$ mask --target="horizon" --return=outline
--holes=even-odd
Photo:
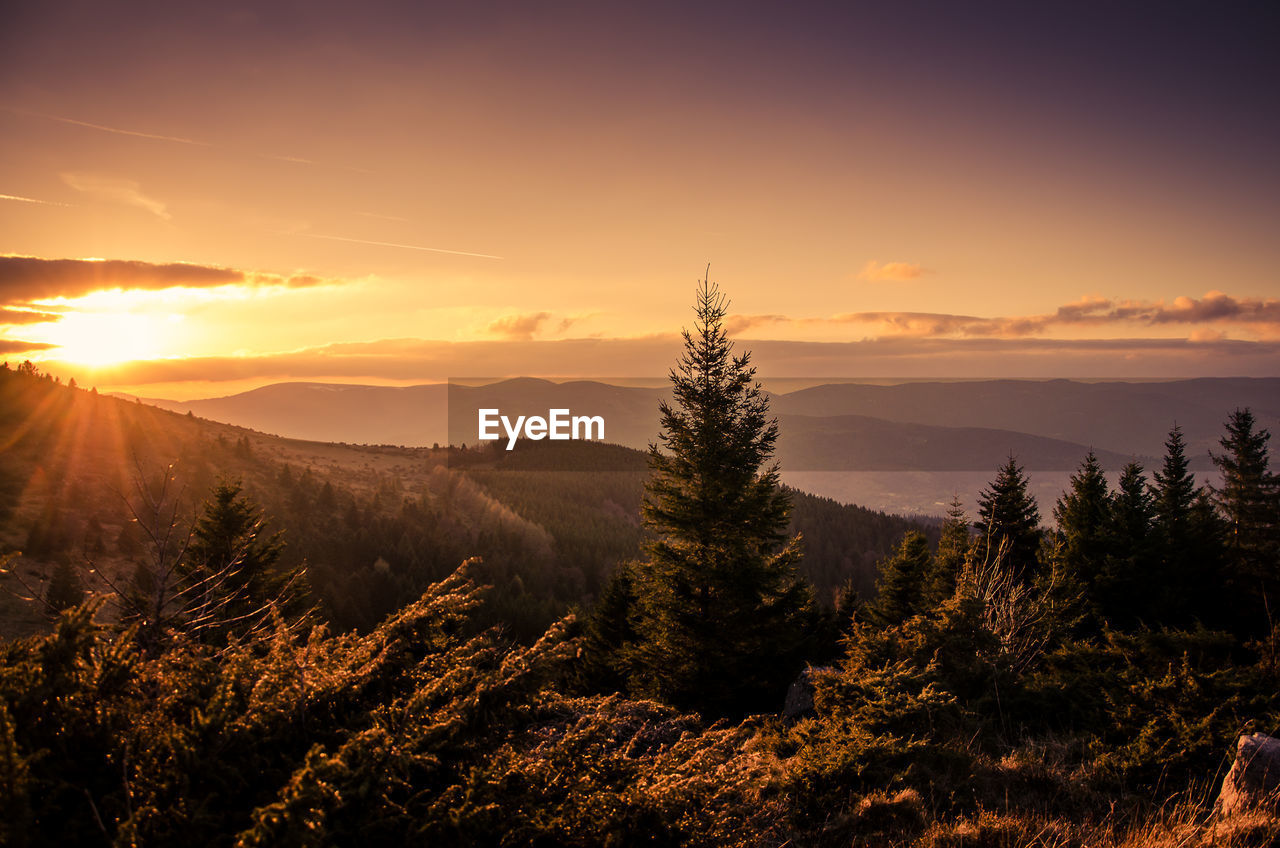
[[[222,399],[279,386],[300,385],[364,388],[406,389],[440,386],[480,386],[511,381],[534,380],[555,384],[582,382],[624,387],[661,388],[669,385],[669,377],[637,378],[607,378],[584,376],[517,375],[513,376],[476,378],[453,378],[431,381],[354,381],[313,379],[253,381],[230,392],[222,383],[223,394],[202,395],[197,392],[206,385],[195,381],[170,385],[181,390],[178,396],[145,395],[119,389],[104,390],[102,394],[146,401],[156,400],[180,402]],[[1175,376],[1164,377],[1003,377],[981,376],[959,377],[926,376],[922,377],[781,377],[758,376],[757,380],[768,393],[782,395],[828,385],[894,386],[935,383],[1021,382],[1130,383],[1169,383],[1202,380],[1256,380],[1277,379],[1270,376],[1227,375],[1200,377]],[[50,374],[64,381],[78,376],[71,372],[61,373],[51,370]],[[794,384],[789,388],[778,387],[781,383]],[[98,387],[84,385],[77,379],[77,384],[83,388]],[[18,363],[5,362],[12,368]]]

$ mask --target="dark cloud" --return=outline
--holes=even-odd
[[[238,270],[182,263],[156,264],[138,261],[110,260],[49,259],[18,256],[1,256],[0,261],[0,298],[7,302],[15,302],[57,297],[75,297],[99,289],[161,289],[179,286],[200,287],[220,286],[243,282],[244,274]]]
[[[826,318],[793,318],[780,314],[736,315],[727,318],[726,326],[730,333],[740,333],[759,326],[788,324],[798,326],[857,324],[876,325],[882,336],[985,338],[1022,338],[1042,335],[1055,328],[1120,324],[1153,326],[1181,324],[1201,328],[1194,334],[1199,338],[1209,338],[1207,328],[1214,325],[1244,325],[1266,338],[1280,338],[1280,299],[1236,298],[1220,292],[1210,292],[1202,298],[1178,297],[1170,305],[1162,301],[1114,301],[1106,298],[1088,297],[1059,307],[1052,313],[1038,315],[985,317],[961,314],[900,311],[874,311],[837,314]]]
[[[0,355],[4,354],[33,352],[52,349],[54,345],[42,343],[29,342],[17,340],[0,339]]]
[[[1177,298],[1170,307],[1161,306],[1150,313],[1149,320],[1153,323],[1203,323],[1224,321],[1254,323],[1280,324],[1280,299],[1235,298],[1220,292],[1210,292],[1201,299],[1183,297]]]
[[[22,310],[0,307],[0,325],[17,325],[58,321],[62,318],[62,314],[33,310]]]
[[[49,259],[23,256],[0,256],[0,303],[15,304],[56,297],[75,297],[103,289],[162,289],[176,287],[206,288],[237,284],[303,287],[334,281],[303,274],[290,276],[187,263],[152,263],[134,260]]]

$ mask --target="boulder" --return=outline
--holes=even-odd
[[[787,719],[796,720],[814,712],[814,700],[815,680],[817,675],[831,671],[831,667],[816,667],[810,666],[805,668],[790,686],[784,702],[783,715]]]
[[[1239,737],[1235,760],[1224,780],[1215,808],[1225,816],[1265,802],[1274,803],[1280,793],[1280,740],[1260,733]]]

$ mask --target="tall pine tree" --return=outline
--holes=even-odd
[[[1212,495],[1225,523],[1226,552],[1231,562],[1231,577],[1234,587],[1242,593],[1241,601],[1249,597],[1254,630],[1263,627],[1268,610],[1273,614],[1280,597],[1280,490],[1276,476],[1269,471],[1269,432],[1265,429],[1255,430],[1256,423],[1250,409],[1236,409],[1226,423],[1226,434],[1219,442],[1225,453],[1211,455],[1222,476],[1222,484]]]
[[[879,576],[877,582],[877,595],[867,611],[871,623],[881,626],[892,626],[901,624],[908,619],[931,608],[928,581],[933,562],[927,539],[921,532],[911,531],[904,536],[894,553],[879,564]]]
[[[1036,570],[1041,537],[1039,508],[1028,490],[1028,479],[1012,454],[1007,463],[999,469],[996,478],[988,489],[981,493],[979,500],[979,520],[974,524],[993,556],[998,551],[1004,550],[1006,565],[1023,580],[1030,580]]]
[[[1154,578],[1152,569],[1156,554],[1151,540],[1154,515],[1152,497],[1142,465],[1131,461],[1123,469],[1114,494],[1111,499],[1106,533],[1110,546],[1091,596],[1098,614],[1112,626],[1127,628],[1142,620],[1149,620],[1152,610]]]
[[[1161,470],[1154,475],[1153,500],[1154,515],[1153,530],[1161,571],[1151,589],[1159,600],[1154,612],[1157,624],[1185,627],[1197,620],[1212,625],[1222,624],[1222,595],[1221,550],[1219,525],[1207,492],[1196,484],[1186,453],[1186,445],[1179,426],[1174,425],[1166,442],[1166,453]]]
[[[706,278],[697,291],[695,330],[684,332],[684,353],[671,375],[674,404],[661,403],[661,445],[650,445],[650,470],[642,509],[643,521],[655,538],[647,545],[647,561],[634,572],[636,601],[633,623],[635,639],[626,656],[632,689],[711,716],[728,716],[777,707],[799,667],[813,613],[812,590],[797,576],[798,538],[787,539],[789,499],[780,485],[777,464],[767,466],[779,434],[747,353],[736,356],[723,324],[729,302]]]
[[[1110,511],[1111,503],[1107,482],[1094,452],[1090,450],[1079,469],[1070,479],[1069,488],[1057,502],[1054,512],[1062,545],[1062,556],[1065,568],[1091,593],[1103,568],[1104,559],[1111,546],[1109,537]]]
[[[936,605],[950,597],[955,591],[958,577],[969,555],[972,543],[970,524],[958,494],[953,496],[941,529],[941,534],[928,586],[932,605]]]

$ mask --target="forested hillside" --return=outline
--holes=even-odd
[[[484,614],[526,640],[534,638],[572,606],[590,606],[615,564],[638,554],[641,538],[638,510],[646,460],[641,452],[608,445],[573,443],[549,460],[550,442],[508,452],[337,445],[288,440],[72,388],[34,374],[0,370],[0,416],[7,447],[0,462],[0,543],[24,555],[12,567],[30,588],[12,587],[21,593],[43,595],[58,563],[68,564],[91,591],[107,592],[105,580],[129,579],[139,560],[151,555],[134,511],[143,504],[143,489],[168,475],[180,519],[191,519],[219,481],[237,481],[283,540],[282,567],[305,566],[316,602],[335,627],[367,629],[447,575],[465,558],[480,556],[485,581],[495,586]],[[875,565],[917,523],[797,492],[793,524],[805,537],[804,569],[827,606],[848,581],[865,596],[874,591]],[[6,592],[0,600],[7,635],[23,635],[49,627],[39,604],[20,602]]]

